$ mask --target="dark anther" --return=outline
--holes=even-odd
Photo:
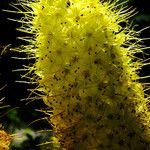
[[[74,63],[79,61],[79,57],[77,56],[73,56],[70,61],[70,63]]]
[[[94,64],[101,64],[101,59],[99,58],[94,60]]]
[[[56,76],[55,74],[54,76],[54,78],[57,82],[59,80]]]
[[[78,94],[76,97],[77,100],[81,100],[81,98]]]
[[[86,36],[90,37],[94,34],[91,33],[87,33]]]
[[[67,75],[69,73],[69,69],[67,68],[63,68],[65,69],[61,72],[65,75]]]
[[[67,1],[67,7],[71,6],[70,5],[70,1],[68,0]]]

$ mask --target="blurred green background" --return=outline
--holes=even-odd
[[[32,102],[27,105],[27,101],[20,101],[23,99],[27,98],[30,92],[26,89],[31,89],[36,87],[36,85],[25,84],[17,83],[16,80],[20,80],[20,74],[24,74],[24,72],[11,72],[17,69],[22,68],[22,65],[29,65],[35,61],[33,60],[28,61],[26,60],[16,60],[11,57],[25,57],[25,54],[20,54],[8,51],[10,48],[19,46],[22,44],[27,44],[27,43],[15,38],[22,36],[26,36],[26,34],[20,32],[15,29],[22,25],[19,23],[8,20],[8,18],[19,19],[23,16],[20,14],[16,14],[10,13],[3,11],[3,9],[10,10],[14,10],[9,4],[16,1],[14,0],[0,0],[0,54],[7,45],[7,49],[0,58],[0,66],[1,70],[0,75],[0,87],[6,85],[4,89],[1,90],[0,99],[5,96],[4,105],[10,105],[10,107],[1,109],[0,114],[0,122],[4,125],[6,130],[10,133],[15,134],[15,140],[12,145],[12,150],[38,150],[42,149],[46,150],[47,146],[40,147],[35,145],[40,143],[45,142],[50,138],[51,132],[38,132],[44,130],[49,130],[52,128],[45,119],[41,120],[34,123],[30,125],[32,121],[45,117],[46,116],[42,113],[34,110],[37,109],[45,109],[46,107],[41,100],[37,100]],[[139,30],[148,26],[150,26],[150,17],[149,0],[129,0],[128,5],[136,9],[138,13],[130,19],[134,23],[132,25],[137,24],[136,30]],[[141,76],[148,75],[150,71],[150,66],[145,66],[140,73]],[[150,37],[150,27],[149,29],[144,30],[140,36],[143,38],[147,38]],[[150,47],[150,40],[144,42],[144,46]],[[146,79],[142,82],[150,82],[150,80]],[[150,50],[145,50],[146,53],[150,54]],[[146,58],[150,57],[147,54],[145,57]],[[120,0],[121,3],[125,0]],[[141,54],[139,54],[139,57],[142,57]]]

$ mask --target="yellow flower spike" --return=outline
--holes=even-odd
[[[119,0],[114,1],[84,0],[44,0],[34,1],[30,0],[28,4],[22,1],[24,9],[31,8],[29,14],[22,12],[26,18],[32,18],[31,24],[26,27],[28,23],[21,29],[33,32],[34,36],[30,41],[29,45],[24,49],[30,56],[34,56],[36,61],[30,69],[36,75],[27,77],[35,80],[39,86],[34,90],[45,94],[41,96],[45,104],[53,111],[48,120],[53,127],[54,138],[53,144],[57,141],[53,149],[74,150],[105,150],[109,149],[118,150],[146,150],[150,148],[150,113],[147,106],[149,98],[144,92],[146,83],[140,83],[138,73],[142,66],[146,65],[143,60],[135,58],[134,54],[140,52],[144,49],[140,43],[142,39],[138,38],[139,32],[132,30],[127,19],[133,15],[134,9],[125,7],[123,2],[118,4]],[[119,23],[126,22],[126,27],[121,27]]]

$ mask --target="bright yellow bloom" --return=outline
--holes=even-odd
[[[72,0],[68,1],[62,0],[41,0],[22,4],[29,12],[25,14],[25,18],[29,18],[29,23],[19,29],[22,31],[33,33],[34,37],[30,41],[30,45],[25,47],[24,51],[28,53],[31,57],[35,56],[35,62],[32,67],[28,67],[31,72],[33,71],[35,75],[34,77],[39,86],[35,91],[40,91],[45,94],[40,97],[53,112],[49,118],[49,122],[53,125],[54,135],[58,140],[62,148],[69,150],[105,150],[109,149],[118,150],[146,150],[150,144],[150,113],[147,107],[148,98],[144,93],[143,88],[144,84],[139,83],[137,72],[144,64],[139,60],[135,61],[134,53],[138,52],[142,52],[140,44],[141,39],[137,37],[138,33],[129,28],[128,18],[132,16],[134,9],[129,11],[119,3],[110,1],[105,2],[97,0]],[[126,28],[119,25],[123,22],[126,23]]]
[[[12,140],[12,137],[3,130],[0,130],[0,150],[9,150],[9,146]]]

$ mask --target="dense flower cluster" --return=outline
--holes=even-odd
[[[12,137],[4,131],[5,130],[0,129],[0,150],[9,150],[9,146],[12,140]]]
[[[120,3],[108,1],[107,2],[96,0],[41,0],[37,1],[20,1],[21,5],[26,9],[24,20],[22,19],[23,26],[18,30],[33,34],[33,37],[24,37],[24,40],[29,41],[29,45],[24,47],[22,51],[27,52],[31,58],[35,57],[35,62],[33,66],[29,66],[29,74],[34,72],[34,76],[27,75],[31,80],[36,81],[39,85],[34,92],[39,91],[45,94],[40,96],[44,101],[52,112],[48,120],[53,126],[54,136],[58,139],[61,148],[68,150],[103,150],[107,149],[118,150],[146,150],[150,143],[150,113],[146,105],[149,100],[144,93],[144,84],[138,83],[140,78],[136,72],[144,65],[140,59],[135,60],[134,54],[138,52],[142,52],[142,46],[139,45],[142,40],[137,37],[139,33],[129,28],[128,18],[132,16],[134,10],[128,8]],[[121,27],[123,21],[127,26]]]

